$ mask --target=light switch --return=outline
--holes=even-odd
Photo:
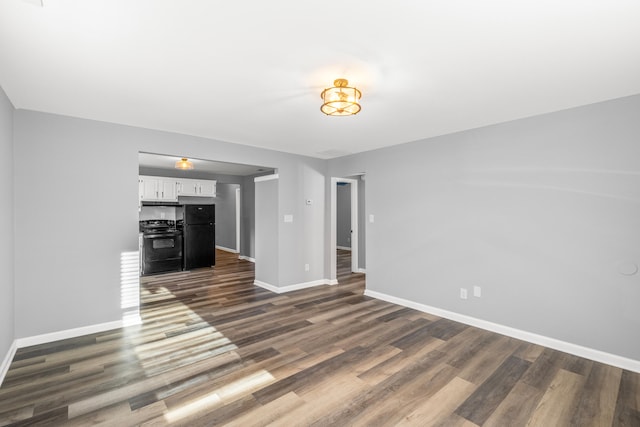
[[[369,216],[369,221],[370,223],[374,223],[374,216],[375,215],[371,214]]]
[[[284,215],[284,222],[287,223],[292,223],[293,221],[293,215],[291,214],[288,214]]]

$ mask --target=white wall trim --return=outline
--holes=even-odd
[[[358,273],[361,273],[366,274],[366,269],[362,268],[358,268]]]
[[[242,255],[239,255],[239,259],[241,260],[245,260],[250,262],[255,263],[255,258],[250,257]]]
[[[308,288],[317,286],[326,285],[334,285],[331,280],[327,279],[321,279],[312,281],[279,287],[263,282],[256,280],[254,281],[254,285],[261,287],[275,293],[279,294]]]
[[[327,280],[327,284],[331,286],[338,285],[338,280],[336,279],[325,279]]]
[[[4,359],[0,365],[0,386],[1,386],[6,375],[17,350],[17,343],[15,339],[11,345]]]
[[[272,180],[277,179],[279,179],[279,174],[270,174],[272,175],[267,175],[254,178],[254,183]]]
[[[20,338],[16,339],[17,347],[21,348],[50,342],[92,334],[120,328],[131,325],[136,324],[134,321],[129,320],[125,323],[122,319],[117,321],[109,322],[82,327],[49,333],[28,337]],[[140,318],[137,323],[141,323]]]
[[[241,216],[241,191],[239,187],[235,189],[235,207],[236,235],[236,245],[235,243],[236,249],[236,253],[240,253],[241,245],[241,223],[242,225]]]
[[[338,246],[335,248],[343,250],[351,251],[351,247],[342,246]]]
[[[510,327],[465,315],[426,305],[374,291],[369,290],[365,290],[364,295],[421,311],[497,333],[571,354],[599,362],[640,373],[640,361],[631,359],[613,354],[548,337]]]
[[[254,280],[254,285],[258,286],[265,289],[275,293],[280,293],[280,292],[279,288],[273,285],[258,280]]]
[[[216,244],[215,248],[223,251],[232,253],[236,254],[240,252],[234,249],[229,248],[217,245]]]
[[[102,332],[142,323],[140,316],[136,318],[129,318],[125,320],[120,320],[71,329],[53,332],[34,336],[15,339],[0,367],[0,385],[1,385],[18,348],[22,348],[56,341],[66,339],[73,338],[90,334]]]

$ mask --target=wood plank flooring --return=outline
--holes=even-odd
[[[278,295],[253,285],[254,265],[219,250],[216,268],[142,278],[141,325],[20,349],[16,355],[0,391],[0,425],[99,425],[281,426],[640,426],[640,375],[363,296],[365,275],[349,273],[349,252],[339,252],[339,286],[324,286]]]

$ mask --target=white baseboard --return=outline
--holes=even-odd
[[[0,367],[0,385],[1,385],[18,348],[22,348],[81,336],[120,328],[141,323],[141,319],[138,315],[137,317],[130,317],[125,320],[121,320],[60,331],[33,336],[15,339],[12,344]]]
[[[280,287],[275,286],[267,283],[256,280],[254,281],[254,285],[261,287],[275,293],[279,294],[312,287],[324,285],[333,285],[332,281],[328,279],[320,279],[318,280],[301,283]]]
[[[366,274],[366,270],[363,268],[358,268],[358,271],[356,272]]]
[[[128,316],[126,319],[81,327],[33,336],[15,339],[0,367],[0,386],[18,348],[22,348],[51,342],[102,332],[143,323],[139,315],[134,316]]]
[[[338,280],[336,279],[327,279],[327,284],[332,286],[337,285],[338,285]]]
[[[374,291],[369,290],[365,290],[365,295],[375,298],[459,322],[543,346],[592,360],[636,372],[640,373],[640,361],[628,358],[548,337],[510,327],[442,309],[426,305]]]
[[[265,289],[275,293],[281,293],[281,292],[278,287],[275,286],[258,280],[254,280],[254,285],[258,286]]]
[[[352,250],[351,247],[341,246],[336,246],[337,249],[350,251]]]
[[[20,338],[16,339],[17,348],[22,348],[45,343],[66,339],[73,338],[85,335],[121,328],[125,326],[129,326],[136,323],[129,320],[125,323],[122,319],[117,321],[109,322],[71,329],[59,331],[28,337]]]
[[[17,343],[15,339],[11,345],[5,357],[0,365],[0,386],[1,386],[8,370],[15,355],[17,348]]]
[[[216,245],[215,248],[223,251],[232,253],[236,254],[240,252],[239,251],[234,249],[228,248],[221,246]]]
[[[241,260],[245,260],[250,262],[255,263],[255,258],[250,257],[242,255],[240,255],[239,258]]]

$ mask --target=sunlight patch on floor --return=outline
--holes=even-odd
[[[217,389],[189,403],[171,410],[164,414],[165,420],[170,423],[176,422],[197,414],[203,411],[208,411],[238,398],[270,383],[276,380],[267,370],[260,370],[254,373]]]

